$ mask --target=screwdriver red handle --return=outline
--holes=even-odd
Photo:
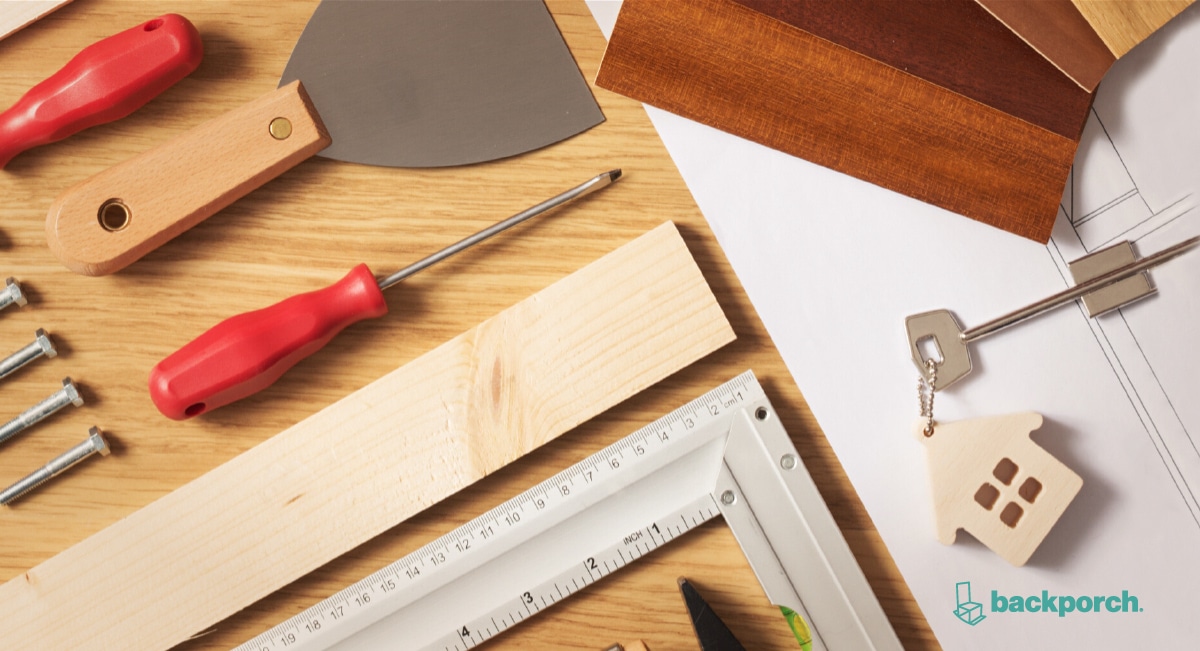
[[[294,296],[270,307],[232,317],[218,324],[159,363],[150,371],[149,388],[154,403],[163,414],[175,420],[182,420],[241,399],[268,387],[299,361],[319,350],[345,327],[360,320],[387,314],[387,306],[374,276],[365,264],[360,264],[335,285],[319,290]]]
[[[125,117],[195,70],[203,57],[203,48],[198,30],[185,18],[174,14],[166,14],[88,46],[51,77],[35,86],[0,116],[0,169],[16,155],[32,147],[60,140],[87,128]]]

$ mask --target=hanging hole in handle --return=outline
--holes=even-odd
[[[143,28],[146,32],[154,31],[163,25],[164,21],[161,19],[155,19],[146,23]]]
[[[106,231],[113,232],[119,231],[127,227],[131,219],[132,214],[129,208],[119,199],[114,198],[107,201],[102,204],[98,212],[98,220],[100,224]]]

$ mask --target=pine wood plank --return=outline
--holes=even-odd
[[[1119,58],[1191,4],[1195,0],[1071,0],[1115,56]]]
[[[519,301],[670,218],[679,229],[738,335],[738,340],[216,625],[209,634],[178,646],[179,651],[228,650],[751,367],[760,378],[907,650],[939,647],[917,606],[640,103],[593,87],[607,122],[552,147],[494,163],[441,170],[395,170],[314,159],[293,169],[118,273],[98,279],[64,269],[45,246],[46,209],[65,188],[273,90],[289,55],[317,2],[173,0],[168,8],[189,18],[203,34],[207,57],[198,70],[128,118],[21,155],[0,174],[0,273],[17,276],[31,292],[31,305],[0,312],[0,345],[11,350],[45,326],[60,344],[61,355],[5,379],[0,397],[0,419],[11,417],[57,388],[65,374],[79,382],[89,403],[62,413],[6,445],[0,455],[0,483],[8,484],[81,439],[90,425],[101,425],[118,446],[113,455],[81,466],[0,513],[0,582],[9,580]],[[326,286],[363,261],[381,273],[398,268],[614,166],[626,172],[616,186],[523,226],[389,290],[389,315],[355,325],[261,394],[186,422],[169,421],[158,414],[146,393],[146,374],[156,362],[222,318],[274,303],[287,295]],[[764,595],[727,526],[714,521],[504,634],[497,647],[596,651],[615,640],[642,639],[651,649],[672,649],[695,639],[676,585],[679,575],[695,579],[747,648],[792,651],[796,642]],[[72,3],[0,44],[0,102],[10,103],[88,44],[148,17],[144,0],[90,0]],[[549,0],[548,5],[586,79],[595,76],[606,42],[581,0]]]
[[[0,40],[54,11],[72,0],[9,0],[0,3]]]
[[[903,2],[880,2],[876,0],[842,0],[832,3],[822,0],[733,0],[739,4],[892,67],[1070,139],[1078,139],[1087,117],[1091,96],[973,0],[907,0]]]
[[[626,0],[619,16],[595,84],[625,95],[1037,241],[1048,241],[1077,143],[878,62],[728,0]]]
[[[265,442],[0,587],[0,624],[9,648],[158,649],[177,644],[349,550],[732,340],[734,334],[674,226],[669,222]],[[86,612],[104,603],[103,616],[62,618],[63,613]]]
[[[1116,58],[1076,7],[1070,0],[975,0],[983,7],[1089,93],[1094,90]]]

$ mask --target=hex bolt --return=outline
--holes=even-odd
[[[55,357],[58,352],[44,329],[39,328],[36,332],[34,341],[6,358],[0,361],[0,379],[4,378],[43,355],[49,358]]]
[[[26,306],[27,300],[18,283],[14,277],[10,277],[5,280],[6,285],[0,292],[0,311],[14,303],[19,306]]]
[[[103,456],[107,456],[111,450],[101,430],[94,426],[89,431],[89,438],[52,460],[43,467],[0,492],[0,505],[8,505],[58,475],[92,455],[98,453]]]
[[[57,412],[69,405],[82,406],[84,401],[73,381],[68,377],[62,381],[63,387],[34,406],[30,408],[0,428],[0,445],[16,435]]]

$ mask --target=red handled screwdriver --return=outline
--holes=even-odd
[[[177,420],[186,419],[246,397],[271,385],[296,363],[319,350],[344,328],[358,321],[385,315],[388,309],[381,292],[426,268],[524,221],[608,186],[622,175],[619,169],[603,173],[586,182],[468,237],[385,278],[377,279],[365,264],[358,265],[341,280],[327,288],[294,296],[272,306],[226,319],[160,362],[150,371],[149,388],[153,401],[164,415]]]
[[[0,114],[0,168],[4,167],[15,155],[32,147],[58,141],[87,128],[125,117],[195,70],[201,62],[203,49],[199,33],[185,17],[168,13],[88,46],[71,59],[61,70],[32,88],[9,109]]]

